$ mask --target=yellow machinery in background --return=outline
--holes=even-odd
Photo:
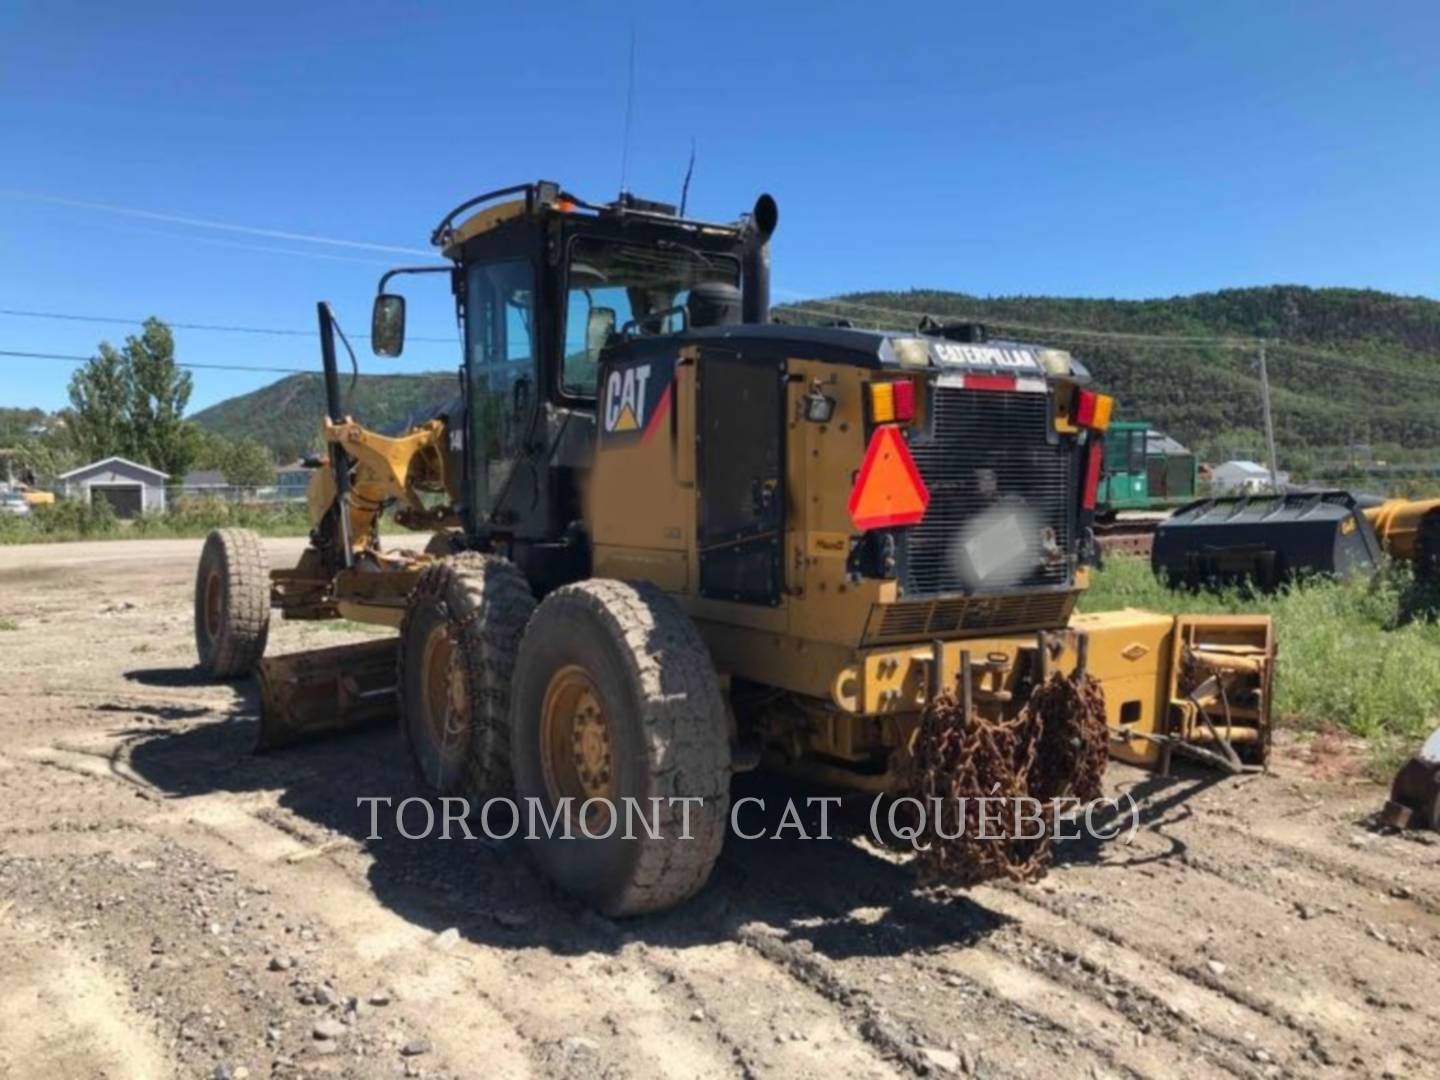
[[[1414,564],[1417,577],[1440,583],[1440,499],[1419,500],[1389,499],[1377,506],[1365,508],[1364,514],[1374,528],[1384,551],[1393,558]]]
[[[23,483],[15,484],[15,489],[21,496],[27,505],[32,507],[54,505],[56,498],[55,493],[42,490]]]
[[[583,837],[533,845],[542,868],[562,887],[612,915],[670,907],[701,888],[717,856],[728,823],[730,777],[758,764],[853,791],[913,791],[917,761],[954,734],[996,741],[1025,731],[1033,754],[1009,794],[1090,790],[1109,744],[1126,760],[1160,767],[1179,751],[1232,770],[1262,767],[1268,749],[1274,656],[1268,617],[1182,616],[1136,612],[1075,616],[1112,401],[1091,390],[1079,359],[1061,351],[990,340],[981,326],[927,326],[925,334],[777,324],[769,316],[769,237],[779,217],[772,199],[731,225],[689,220],[671,207],[626,196],[595,206],[542,181],[468,200],[442,221],[431,237],[448,261],[438,267],[405,268],[382,278],[371,341],[381,355],[398,355],[403,345],[404,297],[385,290],[395,273],[443,273],[450,283],[465,341],[458,401],[404,434],[383,438],[344,414],[330,313],[320,305],[329,461],[316,471],[310,498],[313,537],[298,566],[269,574],[258,539],[232,529],[208,538],[196,579],[196,638],[202,664],[219,677],[259,670],[264,690],[263,744],[397,713],[420,774],[441,794],[536,799],[545,815],[575,809]],[[288,618],[344,618],[398,628],[398,639],[263,660],[271,606]],[[377,522],[391,504],[401,524],[440,531],[427,552],[387,549]],[[661,803],[655,835],[615,836],[615,805]]]

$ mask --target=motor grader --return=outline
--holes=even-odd
[[[208,537],[196,579],[196,637],[202,665],[219,677],[258,671],[263,690],[262,745],[395,712],[420,772],[443,795],[508,795],[579,813],[583,831],[532,843],[542,869],[563,888],[611,915],[635,914],[674,905],[702,887],[722,847],[732,774],[761,765],[857,793],[910,791],[922,716],[940,699],[965,721],[1011,724],[1047,684],[1084,675],[1103,689],[1102,735],[1121,758],[1156,765],[1183,750],[1236,769],[1261,766],[1268,748],[1273,641],[1267,617],[1177,617],[1139,612],[1075,615],[1111,400],[1093,391],[1081,361],[1063,351],[989,341],[979,326],[930,324],[913,334],[776,323],[769,309],[769,243],[779,212],[767,195],[735,223],[706,223],[630,195],[596,206],[543,181],[484,194],[447,213],[431,236],[446,264],[395,269],[381,278],[370,331],[377,354],[402,353],[405,299],[388,288],[398,274],[445,273],[454,296],[464,346],[456,401],[396,436],[382,436],[345,415],[329,308],[319,306],[328,413],[309,498],[313,540],[296,567],[268,572],[256,537],[228,529]],[[399,638],[262,660],[271,608],[288,618],[345,618],[397,628]],[[382,546],[378,524],[388,508],[402,525],[436,532],[424,552]],[[608,818],[625,798],[659,808],[659,825],[625,837]]]

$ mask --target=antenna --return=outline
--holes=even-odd
[[[630,38],[624,130],[622,145],[622,154],[620,188],[621,194],[625,194],[627,190],[628,165],[633,107],[636,42],[636,25],[632,22]]]
[[[689,160],[682,186],[681,196],[679,205],[678,216],[684,219],[688,196],[688,192],[694,168],[696,156],[696,147],[695,140],[692,135]]]

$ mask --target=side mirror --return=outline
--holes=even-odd
[[[599,354],[615,331],[616,313],[612,307],[592,307],[588,314],[586,329],[586,350],[588,359],[593,361],[598,359]]]
[[[388,357],[399,357],[403,351],[405,326],[405,299],[402,295],[381,293],[375,299],[372,311],[371,340],[372,349],[376,355]]]

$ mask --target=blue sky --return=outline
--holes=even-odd
[[[611,197],[619,186],[630,27],[638,50],[628,187],[653,197],[676,198],[692,135],[699,146],[691,211],[728,220],[766,189],[780,200],[774,282],[780,299],[868,288],[942,287],[977,293],[1146,297],[1271,282],[1366,286],[1437,297],[1440,6],[1433,3],[952,3],[931,3],[288,5],[7,3],[0,12],[0,308],[310,330],[316,298],[330,298],[352,332],[363,333],[376,277],[387,264],[417,257],[120,215],[15,194],[100,203],[269,230],[422,250],[439,214],[476,191],[548,177],[593,200]],[[177,331],[180,360],[310,368],[319,362],[313,338]],[[0,349],[89,354],[102,336],[118,342],[131,328],[0,315]],[[69,364],[0,357],[0,405],[63,406]],[[411,335],[454,338],[443,287],[421,279],[411,286]],[[450,369],[458,351],[447,343],[414,342],[400,362],[361,355],[364,371]],[[193,409],[271,380],[267,374],[197,372]]]

